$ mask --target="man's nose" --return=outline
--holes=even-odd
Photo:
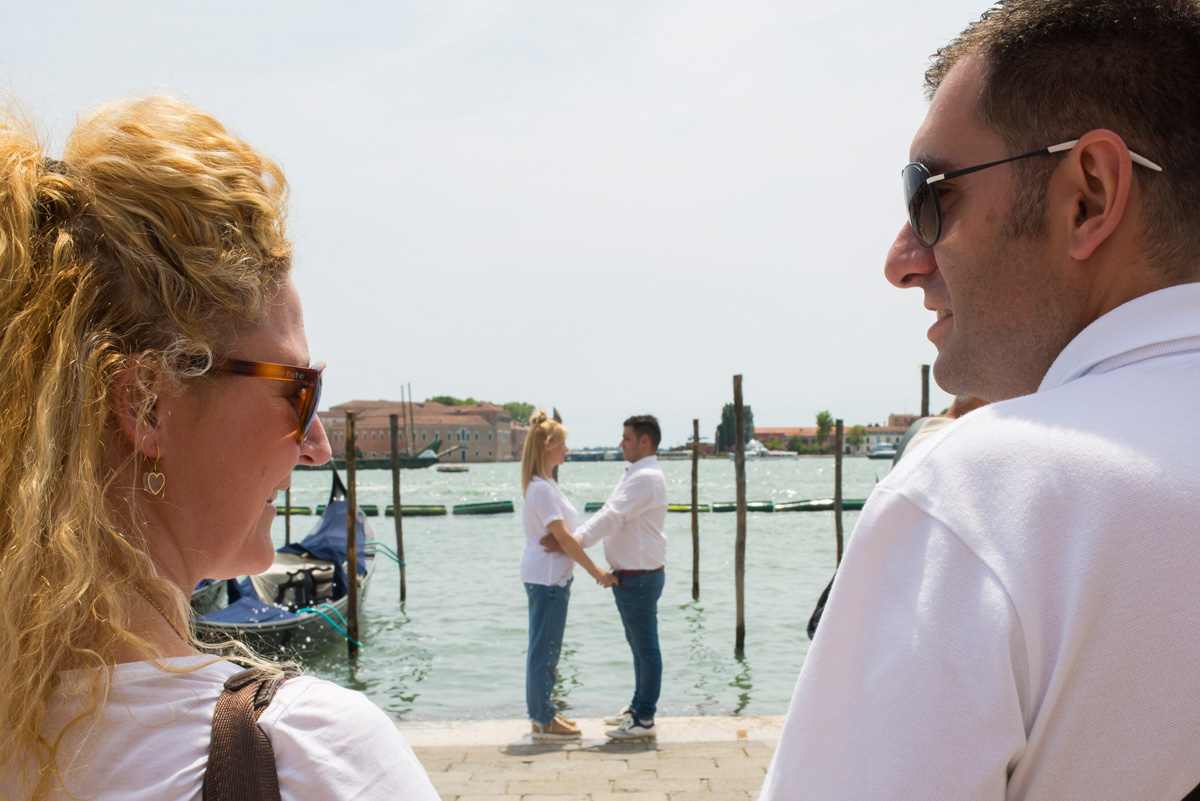
[[[931,248],[924,247],[920,244],[910,225],[906,221],[889,250],[885,260],[885,275],[888,281],[898,288],[911,288],[917,286],[921,277],[934,273],[938,268]]]

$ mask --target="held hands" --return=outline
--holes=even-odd
[[[599,585],[606,589],[610,588],[615,585],[619,584],[619,580],[615,575],[608,571],[597,568],[597,572],[592,574]]]

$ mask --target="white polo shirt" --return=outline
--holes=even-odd
[[[629,465],[617,486],[603,507],[578,528],[576,535],[585,549],[603,539],[605,556],[612,570],[652,570],[665,566],[666,538],[663,530],[667,511],[667,492],[665,479],[656,456],[651,455]]]
[[[1200,781],[1200,500],[1200,283],[1157,291],[1116,308],[1085,329],[1060,353],[1035,394],[975,410],[903,459],[872,493],[850,542],[819,629],[802,669],[778,748],[761,796],[765,799],[1181,799]],[[798,598],[797,621],[815,599]]]

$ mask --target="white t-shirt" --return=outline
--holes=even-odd
[[[568,531],[573,533],[578,519],[577,510],[562,492],[557,483],[534,477],[526,490],[522,512],[522,520],[527,542],[521,561],[521,578],[524,583],[563,586],[571,578],[576,562],[564,553],[546,553],[540,542],[541,538],[548,533],[548,525],[555,520],[562,520]]]
[[[1179,801],[1200,782],[1200,591],[1200,440],[1196,425],[1200,399],[1200,283],[1155,292],[1118,307],[1081,332],[1059,355],[1035,394],[975,410],[902,459],[872,493],[851,539],[816,636],[803,667],[763,794],[763,799],[968,799],[975,800],[1154,799]]]
[[[225,679],[242,669],[228,662],[217,662],[183,674],[169,674],[149,662],[122,663],[114,667],[108,704],[99,717],[71,730],[59,751],[68,790],[78,798],[100,801],[200,801],[210,746],[213,713]],[[282,801],[338,801],[342,799],[403,799],[407,801],[437,801],[438,796],[418,760],[392,721],[362,694],[313,677],[300,676],[284,683],[258,722],[273,746]],[[63,688],[43,730],[51,737],[70,719],[76,707],[67,694],[82,678],[73,670],[64,674]],[[26,797],[15,776],[0,777],[0,792],[13,800]],[[205,665],[212,657],[171,658],[163,662],[174,667]]]

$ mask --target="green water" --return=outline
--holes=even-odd
[[[381,558],[361,614],[364,649],[353,666],[348,662],[344,640],[328,647],[306,662],[316,674],[362,691],[394,717],[413,720],[523,718],[527,606],[518,566],[524,545],[518,464],[473,464],[467,474],[436,473],[433,469],[402,471],[402,503],[447,505],[495,500],[514,500],[516,514],[403,518],[408,600],[400,605],[398,566]],[[832,574],[836,555],[833,512],[748,514],[746,585],[746,645],[743,659],[735,658],[734,514],[700,514],[700,599],[692,601],[692,544],[689,514],[668,514],[666,585],[658,612],[665,673],[659,715],[761,715],[784,714],[809,643],[804,630],[816,600]],[[556,697],[569,716],[593,717],[613,713],[630,700],[633,678],[630,656],[611,597],[578,568],[573,586]],[[747,500],[789,501],[833,495],[833,458],[748,462]],[[560,485],[579,510],[588,501],[603,501],[622,474],[624,463],[569,463],[560,470]],[[733,462],[708,459],[699,464],[700,503],[735,499]],[[890,463],[859,458],[844,463],[844,496],[865,498]],[[314,506],[328,499],[330,476],[328,472],[295,472],[291,503]],[[383,470],[358,473],[358,501],[384,507],[392,501],[391,474]],[[662,462],[672,504],[690,502],[690,462]],[[370,518],[377,539],[395,547],[392,517]],[[303,537],[318,518],[292,517],[292,539]],[[283,516],[273,524],[277,542],[284,542]],[[858,515],[852,512],[844,514],[847,537]],[[602,545],[590,552],[602,564]]]

